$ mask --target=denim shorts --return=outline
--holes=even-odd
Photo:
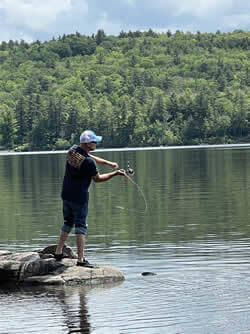
[[[88,201],[84,204],[80,204],[66,200],[63,200],[63,210],[64,224],[61,229],[69,234],[74,226],[75,226],[75,233],[86,234],[87,232],[87,225],[88,205]]]

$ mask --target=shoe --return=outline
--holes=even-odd
[[[95,265],[90,264],[87,260],[82,261],[84,262],[77,261],[77,264],[76,265],[78,266],[90,268],[95,268]]]
[[[55,252],[54,257],[56,260],[57,261],[61,261],[64,257],[63,253],[59,254],[56,254]]]

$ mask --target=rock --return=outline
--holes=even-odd
[[[8,255],[12,253],[10,251],[0,250],[0,260],[2,255]]]
[[[8,251],[0,250],[0,284],[6,282],[16,282],[24,284],[51,285],[73,285],[77,284],[88,285],[93,285],[117,282],[124,280],[124,275],[117,269],[111,266],[103,265],[97,265],[93,268],[82,267],[76,266],[76,257],[71,248],[67,246],[63,249],[63,254],[68,257],[59,262],[55,260],[53,256],[56,246],[54,245],[36,252],[13,253]]]
[[[152,272],[142,272],[141,275],[144,276],[149,276],[158,275],[156,273]]]
[[[11,280],[20,282],[24,280],[24,278],[29,277],[35,275],[44,275],[54,271],[63,266],[62,264],[58,262],[53,259],[49,259],[45,260],[41,259],[38,253],[34,252],[27,252],[23,253],[9,253],[5,255],[1,255],[0,260],[0,281],[7,281]]]
[[[64,270],[63,272],[56,275],[35,276],[29,277],[24,280],[24,283],[28,284],[39,285],[77,285],[81,284],[86,285],[94,285],[110,283],[118,282],[124,280],[124,276],[120,271],[115,268],[111,266],[98,266],[95,268],[89,268],[77,267],[74,262],[73,265]]]
[[[42,250],[38,251],[39,254],[41,258],[52,258],[55,253],[57,245],[51,245]],[[64,245],[62,253],[63,253],[64,257],[75,259],[78,257],[76,255],[71,248],[66,245]]]

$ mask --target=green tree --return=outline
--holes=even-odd
[[[15,140],[16,128],[16,121],[14,116],[14,112],[11,108],[6,105],[0,105],[0,127],[1,141],[1,145],[8,148],[13,148]]]
[[[104,41],[106,34],[105,36],[105,32],[101,29],[100,28],[97,32],[96,37],[95,35],[96,44],[99,45]]]
[[[17,143],[21,145],[22,144],[23,144],[25,132],[26,132],[25,111],[25,104],[23,96],[17,103],[15,111],[16,124],[17,136]]]

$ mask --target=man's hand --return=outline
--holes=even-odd
[[[118,169],[119,167],[119,166],[116,162],[112,162],[96,156],[89,153],[89,156],[95,160],[97,162],[95,163],[107,165],[108,166],[114,169]]]
[[[110,162],[110,167],[114,169],[118,169],[119,167],[119,165],[115,162]]]
[[[118,169],[120,170],[111,171],[113,172],[103,174],[99,174],[99,173],[93,177],[93,179],[94,181],[100,183],[98,182],[102,182],[107,181],[115,176],[119,175],[124,176],[128,178],[128,177],[125,170],[123,169]]]
[[[124,169],[120,169],[116,171],[117,173],[117,175],[126,176],[127,176],[126,171]]]

